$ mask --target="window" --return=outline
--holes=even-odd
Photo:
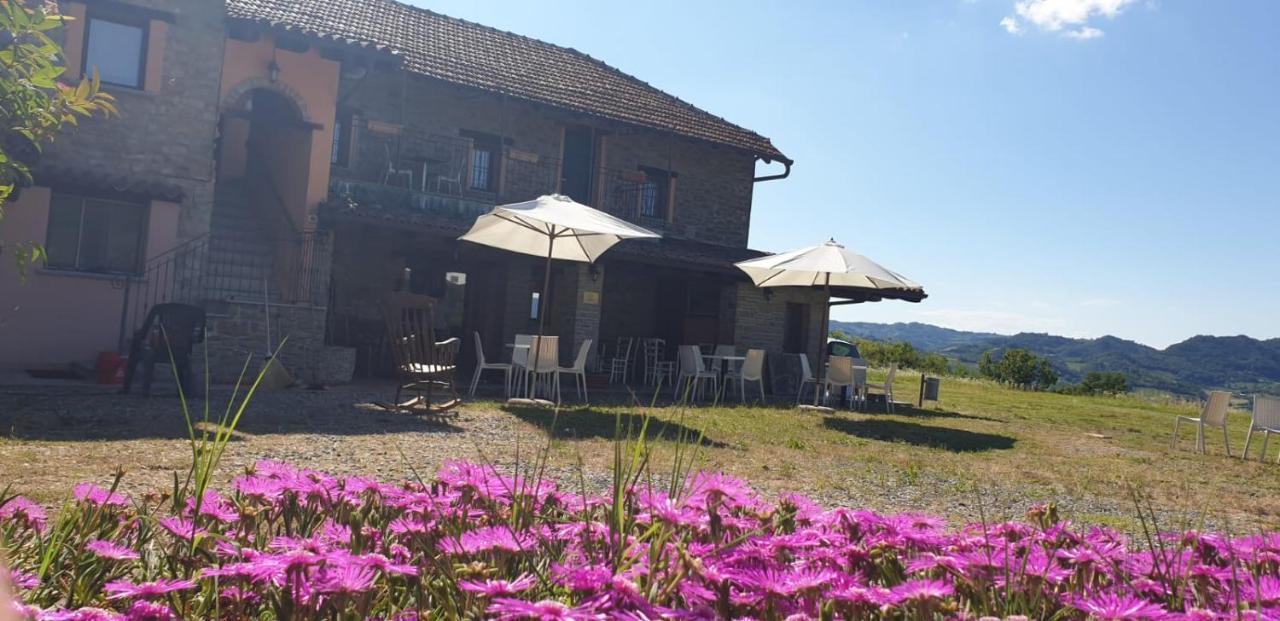
[[[669,171],[648,167],[639,167],[646,177],[639,187],[640,212],[641,216],[660,219],[666,219],[670,194],[670,181],[673,176]]]
[[[472,140],[472,147],[469,166],[469,188],[473,190],[492,192],[496,190],[497,184],[499,155],[502,142],[498,136],[474,131],[464,130],[459,134]]]
[[[102,82],[134,88],[142,88],[145,69],[147,27],[143,23],[131,23],[108,20],[91,16],[87,21],[84,61],[83,65],[87,75],[96,67]]]
[[[342,166],[348,166],[351,144],[353,115],[350,110],[338,109],[333,128],[333,141],[331,147],[331,164]]]
[[[51,201],[46,243],[47,265],[52,268],[94,272],[119,273],[136,273],[141,271],[147,214],[146,208],[140,204],[67,195],[55,194]]]

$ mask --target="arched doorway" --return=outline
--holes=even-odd
[[[300,232],[307,221],[307,198],[310,170],[312,134],[316,127],[307,121],[299,104],[285,94],[269,87],[247,88],[227,105],[221,118],[217,178],[221,195],[215,209],[215,226],[219,215],[240,216],[242,211],[252,212],[273,236]]]

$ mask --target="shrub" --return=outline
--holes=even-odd
[[[0,541],[13,563],[21,614],[34,619],[378,619],[477,618],[523,619],[790,618],[974,619],[984,615],[1022,615],[1037,619],[1154,619],[1272,618],[1280,612],[1280,535],[1269,533],[1233,539],[1211,533],[1167,533],[1134,542],[1110,528],[1080,529],[1058,520],[1052,507],[1033,508],[1026,521],[947,528],[942,519],[921,515],[888,516],[842,508],[828,510],[799,495],[767,501],[740,480],[702,472],[664,485],[647,476],[623,477],[605,497],[575,493],[535,476],[513,476],[469,462],[446,463],[432,481],[388,484],[361,477],[341,477],[265,460],[221,490],[207,489],[199,502],[172,503],[162,494],[130,499],[111,489],[82,484],[54,516],[22,498],[0,499]]]

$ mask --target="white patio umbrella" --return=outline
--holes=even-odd
[[[852,303],[896,299],[918,302],[927,297],[922,286],[842,246],[833,239],[820,245],[740,262],[735,265],[749,276],[757,287],[821,287],[827,296],[822,324],[824,331],[829,322],[830,301],[833,296],[848,299]],[[814,406],[818,399],[818,382],[815,382]],[[821,356],[818,362],[819,374],[824,368]]]
[[[577,202],[564,195],[542,195],[534,200],[497,206],[490,212],[479,217],[469,231],[458,239],[504,250],[546,258],[543,287],[539,299],[539,337],[543,336],[546,315],[545,306],[549,291],[552,259],[593,263],[614,244],[626,239],[659,238],[658,234]],[[540,347],[534,347],[532,363],[536,369]]]

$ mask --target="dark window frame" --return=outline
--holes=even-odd
[[[495,134],[471,130],[460,130],[458,135],[471,140],[471,149],[468,154],[466,188],[476,192],[496,193],[500,185],[502,151],[505,142],[502,137]],[[480,153],[485,153],[487,161],[483,163],[483,184],[477,185],[477,169],[482,165],[476,160]]]
[[[136,84],[127,84],[111,81],[104,78],[100,82],[113,86],[141,91],[146,89],[146,75],[150,35],[151,31],[150,19],[143,16],[123,15],[115,11],[97,11],[91,10],[85,17],[84,33],[81,54],[81,66],[83,74],[88,75],[92,67],[89,61],[89,53],[94,21],[101,21],[140,29],[140,36],[139,57],[137,63]]]
[[[52,270],[90,274],[112,274],[139,275],[143,272],[147,258],[146,253],[151,215],[149,201],[134,201],[75,193],[55,191],[51,196],[48,209],[45,242],[46,256],[45,267]],[[121,269],[113,269],[110,265],[100,268],[90,267],[82,265],[82,257],[85,247],[85,220],[86,208],[90,201],[115,205],[117,209],[122,208],[136,209],[138,213],[138,226],[134,251],[133,266]],[[79,213],[75,241],[75,255],[70,264],[56,264],[51,261],[58,250],[52,239],[54,231],[51,225],[54,218],[54,210],[59,200],[76,200]],[[110,227],[104,230],[96,230],[97,234],[110,234]]]
[[[644,173],[645,180],[639,184],[638,193],[638,212],[641,217],[665,221],[670,217],[672,180],[676,179],[678,175],[672,171],[656,167],[646,166],[639,166],[638,170]]]
[[[354,110],[347,108],[339,108],[336,113],[333,127],[334,135],[331,147],[331,165],[346,167],[350,166],[352,144],[354,135],[353,125],[355,117]]]

